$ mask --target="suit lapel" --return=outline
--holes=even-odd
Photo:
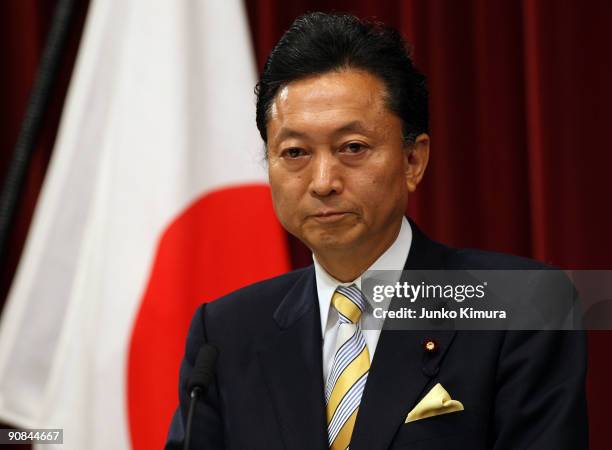
[[[350,446],[351,450],[376,450],[388,448],[407,414],[422,396],[432,378],[437,375],[441,362],[452,342],[455,335],[455,331],[400,331],[383,329],[378,342],[362,400]],[[410,251],[404,270],[417,269],[443,269],[447,248],[430,240],[411,222],[413,237]],[[424,342],[430,339],[435,340],[440,349],[431,355],[424,350]]]
[[[310,268],[295,284],[280,304],[273,317],[279,326],[278,333],[273,340],[258,352],[268,389],[274,404],[281,430],[283,442],[288,450],[327,450],[327,435],[323,392],[322,357],[322,343],[320,317],[316,293],[314,269]]]

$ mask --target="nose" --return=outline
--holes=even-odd
[[[319,152],[311,162],[311,191],[315,196],[324,197],[335,194],[342,193],[343,185],[341,174],[341,168],[339,162],[332,153],[325,152]]]

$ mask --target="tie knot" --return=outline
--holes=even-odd
[[[339,313],[341,322],[354,324],[358,322],[365,307],[366,302],[364,297],[358,287],[354,284],[349,286],[338,286],[332,297],[332,303],[333,305]]]

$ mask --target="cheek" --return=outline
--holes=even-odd
[[[297,203],[299,196],[296,189],[295,180],[269,172],[269,179],[272,199],[275,211],[281,222],[285,225],[293,218],[296,217],[294,213],[297,208]]]
[[[283,221],[282,218],[285,215],[287,206],[291,206],[291,203],[287,201],[287,196],[285,191],[281,187],[275,186],[271,184],[271,194],[274,208],[281,221]]]
[[[401,204],[407,200],[407,191],[405,182],[402,171],[398,171],[391,173],[387,170],[362,176],[360,186],[360,198],[362,198],[364,207],[378,216],[377,212],[397,209]]]

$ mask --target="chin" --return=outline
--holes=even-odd
[[[350,224],[341,223],[334,226],[323,226],[305,227],[300,230],[300,234],[296,235],[307,247],[316,252],[327,251],[331,251],[348,250],[355,247],[356,243],[360,240],[361,233],[360,227]]]
[[[341,235],[325,233],[305,242],[307,246],[317,252],[346,250],[354,247],[355,239],[350,238],[344,234],[339,234]]]

